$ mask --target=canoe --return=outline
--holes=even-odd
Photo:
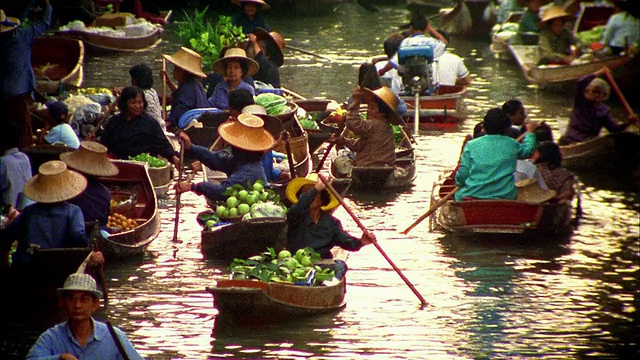
[[[419,125],[421,129],[456,129],[466,117],[464,102],[467,90],[466,86],[456,85],[440,85],[436,93],[432,95],[419,96]],[[409,126],[413,128],[415,121],[416,101],[414,96],[401,96],[402,100],[406,101],[408,112],[405,120]]]
[[[140,162],[119,160],[111,160],[120,170],[118,175],[111,177],[101,177],[100,181],[113,193],[120,192],[135,194],[135,205],[125,216],[136,221],[139,225],[133,229],[110,235],[106,237],[102,236],[97,237],[98,248],[102,251],[105,257],[116,259],[143,254],[146,249],[158,235],[160,231],[160,220],[156,195],[146,164]]]
[[[83,41],[86,46],[95,50],[109,52],[115,52],[120,51],[125,52],[146,51],[158,45],[161,41],[162,34],[164,30],[161,26],[155,26],[155,28],[147,34],[139,36],[121,37],[115,37],[93,32],[71,30],[69,31],[57,31],[56,34],[60,36],[78,39]],[[171,15],[171,11],[162,12],[162,15],[167,21]]]
[[[69,86],[73,88],[81,86],[83,78],[84,44],[78,40],[54,37],[43,37],[35,39],[31,46],[31,57],[32,67],[36,76],[36,90],[43,94],[52,95],[59,94],[61,89],[65,86]]]
[[[352,166],[350,176],[338,170],[332,162],[330,169],[331,174],[334,178],[334,185],[342,188],[346,186],[351,188],[355,191],[366,192],[374,192],[384,190],[393,190],[406,188],[411,186],[416,177],[416,170],[415,153],[413,147],[405,132],[401,142],[396,145],[396,158],[395,167],[360,167]],[[349,181],[351,185],[344,185]]]
[[[620,170],[631,169],[639,164],[640,149],[636,146],[640,141],[640,134],[625,131],[618,133],[609,133],[593,139],[578,143],[568,145],[560,146],[563,160],[563,167],[575,170],[589,170],[601,172],[608,170]]]
[[[509,54],[508,44],[517,36],[517,30],[519,26],[519,22],[522,16],[523,12],[511,12],[502,24],[497,25],[492,28],[490,49],[496,58],[500,59]]]
[[[601,69],[604,65],[613,70],[627,63],[632,58],[627,55],[610,57],[573,65],[537,65],[539,57],[538,54],[538,47],[535,45],[522,45],[510,44],[509,50],[517,61],[525,77],[529,82],[539,84],[568,81],[572,81]]]
[[[546,203],[538,204],[512,200],[468,200],[460,201],[448,200],[433,213],[430,220],[432,229],[462,236],[503,235],[511,237],[524,237],[533,239],[546,236],[570,234],[572,227],[572,207],[571,202],[555,204]],[[450,172],[434,183],[431,195],[431,206],[446,196],[455,188],[454,173]]]
[[[210,258],[226,260],[231,260],[235,258],[246,258],[265,250],[268,247],[272,247],[278,251],[284,249],[286,245],[286,218],[278,218],[266,217],[261,218],[245,220],[218,226],[209,231],[202,230],[201,235],[201,252],[205,258]]]

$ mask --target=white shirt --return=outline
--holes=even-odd
[[[386,84],[394,93],[398,94],[402,91],[403,85],[402,79],[395,68],[393,68],[385,73],[385,74],[381,76],[381,81],[382,79]],[[385,67],[388,61],[380,61],[375,63],[376,70],[380,71],[379,70]]]
[[[434,58],[438,58],[445,52],[446,48],[446,44],[438,39],[432,37],[428,37],[423,34],[417,34],[410,37],[404,39],[400,44],[399,49],[406,47],[415,46],[421,46],[426,45],[430,46],[433,50],[433,54]],[[398,55],[397,51],[390,60],[390,62],[396,69],[399,64]]]
[[[437,63],[437,81],[442,85],[455,85],[458,78],[463,78],[469,75],[469,72],[464,63],[462,58],[450,52],[445,52],[443,55],[436,59]]]

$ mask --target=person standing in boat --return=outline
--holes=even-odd
[[[26,359],[125,359],[143,360],[137,352],[124,333],[119,329],[93,319],[92,315],[100,306],[100,300],[104,294],[98,289],[95,279],[86,273],[72,273],[66,280],[62,288],[56,290],[61,307],[67,315],[67,321],[57,324],[42,333],[27,354]]]
[[[630,115],[625,123],[618,123],[614,120],[609,108],[602,103],[608,99],[610,92],[610,87],[607,81],[598,76],[609,70],[601,69],[594,73],[586,76],[578,80],[573,110],[571,113],[569,125],[566,131],[558,141],[559,145],[567,145],[588,140],[592,138],[598,137],[602,128],[606,128],[610,132],[619,132],[624,131],[630,124],[638,124],[638,119],[637,115]]]
[[[552,64],[557,65],[567,65],[571,63],[580,56],[581,52],[587,47],[565,27],[565,23],[574,17],[558,6],[551,6],[544,12],[540,23],[543,29],[540,33],[538,43],[539,58],[538,65]]]
[[[23,190],[26,183],[32,176],[32,170],[30,161],[27,155],[19,150],[18,145],[20,138],[20,130],[17,125],[10,123],[0,132],[0,205],[9,206],[20,210],[31,202],[24,197]]]
[[[281,87],[279,72],[279,67],[283,66],[284,60],[283,50],[285,47],[285,39],[277,32],[270,32],[261,28],[255,28],[252,34],[248,34],[249,42],[247,51],[259,65],[257,73],[253,76],[253,80],[265,83],[277,88]]]
[[[0,111],[0,128],[4,128],[7,123],[15,123],[21,130],[20,147],[33,145],[33,139],[30,109],[33,103],[32,93],[35,89],[35,77],[31,62],[31,46],[34,40],[46,33],[52,24],[52,8],[48,0],[44,0],[44,10],[41,19],[33,22],[26,26],[22,26],[19,19],[6,16],[3,10],[0,10]]]
[[[262,163],[264,152],[271,149],[275,142],[273,136],[264,129],[264,121],[257,116],[249,114],[240,114],[237,121],[228,121],[220,125],[218,129],[221,138],[230,145],[231,151],[222,150],[213,152],[202,146],[192,144],[188,135],[184,131],[179,134],[180,140],[183,144],[186,154],[198,160],[204,165],[213,170],[218,170],[226,173],[227,178],[219,184],[215,184],[208,182],[192,183],[184,181],[176,184],[175,189],[180,192],[192,191],[199,195],[203,195],[214,202],[224,200],[229,196],[224,194],[228,187],[238,183],[244,186],[248,183],[252,184],[259,180],[266,184],[267,180]]]
[[[99,142],[106,146],[111,154],[119,159],[128,159],[142,153],[148,153],[155,156],[159,155],[167,159],[177,167],[181,165],[178,155],[168,140],[157,121],[145,112],[146,102],[142,89],[134,86],[130,86],[123,89],[118,101],[119,113],[111,116],[99,137]]]
[[[213,64],[213,71],[220,74],[226,79],[216,85],[212,95],[208,100],[212,107],[224,110],[229,109],[229,95],[232,90],[244,89],[250,92],[252,96],[255,95],[255,88],[243,80],[243,78],[252,76],[258,72],[259,67],[257,62],[247,57],[245,51],[239,48],[231,48],[226,51],[224,56]]]
[[[171,109],[166,120],[167,129],[171,130],[176,129],[180,118],[186,111],[193,109],[210,107],[204,88],[201,82],[206,76],[201,67],[201,56],[193,50],[183,47],[174,54],[162,56],[174,65],[173,75],[178,85],[172,82],[165,70],[161,71],[161,77],[167,84],[173,93],[172,94]]]
[[[486,134],[470,141],[465,145],[455,177],[455,183],[460,188],[454,195],[456,201],[461,201],[468,198],[475,199],[508,199],[515,200],[517,196],[517,190],[514,176],[518,159],[525,159],[533,155],[536,145],[536,139],[533,132],[538,124],[531,122],[527,124],[527,131],[522,144],[505,134],[511,123],[502,109],[498,108],[493,108],[486,113],[483,123]]]
[[[235,16],[232,20],[233,25],[242,27],[244,35],[253,33],[256,28],[262,28],[268,32],[272,30],[263,16],[258,13],[260,11],[269,10],[270,6],[263,0],[232,0],[232,3],[242,8],[242,12]]]

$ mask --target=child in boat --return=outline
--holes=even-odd
[[[324,183],[318,178],[316,173],[304,178],[295,178],[287,185],[286,196],[293,204],[289,209],[287,215],[288,230],[287,241],[287,248],[293,253],[306,247],[310,247],[317,251],[323,259],[332,259],[331,249],[335,246],[351,251],[357,251],[364,246],[376,241],[375,235],[365,230],[360,239],[350,235],[343,230],[340,221],[331,215],[332,211],[339,205],[339,201],[326,189]],[[346,263],[337,260],[336,277],[341,278],[346,270]]]
[[[608,70],[601,69],[595,73],[586,76],[578,80],[573,110],[570,116],[570,122],[566,131],[558,141],[559,145],[568,145],[574,143],[582,142],[599,136],[600,131],[604,127],[610,132],[620,132],[625,130],[629,125],[638,123],[638,119],[637,115],[630,115],[625,123],[618,123],[614,121],[609,109],[603,102],[609,97],[610,89],[609,85],[603,78],[596,77]]]
[[[175,190],[181,192],[192,191],[199,195],[204,195],[213,202],[224,200],[229,196],[223,194],[230,185],[239,184],[244,186],[248,183],[255,183],[258,179],[267,184],[266,176],[262,164],[262,159],[265,151],[269,150],[274,146],[275,141],[272,135],[264,129],[264,121],[257,116],[249,114],[240,114],[237,121],[228,121],[220,125],[218,129],[221,138],[231,146],[231,152],[223,150],[211,152],[205,147],[192,144],[188,135],[184,131],[179,134],[180,141],[183,142],[185,153],[202,162],[202,164],[213,170],[217,170],[227,173],[227,178],[219,184],[215,184],[208,182],[202,182],[195,184],[185,181],[175,184]]]
[[[455,184],[461,188],[455,194],[456,202],[467,198],[480,199],[516,199],[517,195],[514,174],[518,159],[524,159],[532,155],[537,142],[533,133],[537,124],[531,122],[527,124],[528,133],[524,137],[522,144],[507,136],[506,132],[511,124],[504,111],[498,108],[489,109],[484,118],[484,127],[486,135],[473,139],[466,144],[463,150],[459,167],[456,173]]]
[[[534,163],[536,164],[546,186],[551,190],[555,190],[557,195],[552,200],[553,202],[570,201],[575,194],[575,189],[576,179],[574,174],[567,170],[561,167],[562,159],[560,148],[557,144],[551,141],[544,141],[539,143],[533,156]]]
[[[565,28],[565,22],[574,17],[558,6],[552,6],[544,12],[540,23],[544,28],[540,33],[538,42],[539,60],[538,64],[542,65],[546,64],[567,65],[572,63],[586,47],[581,41]]]
[[[77,149],[80,143],[79,138],[72,128],[68,123],[68,108],[62,101],[51,101],[46,104],[50,117],[49,121],[41,133],[41,137],[38,142],[42,144],[61,144],[73,149]]]

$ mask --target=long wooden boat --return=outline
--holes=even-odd
[[[640,153],[638,146],[640,142],[640,134],[625,131],[618,133],[610,133],[582,142],[568,145],[560,146],[563,159],[563,167],[569,168],[575,170],[591,170],[595,171],[618,170],[630,169],[638,165]]]
[[[56,34],[60,36],[73,38],[82,40],[86,46],[99,51],[115,52],[119,51],[126,52],[145,51],[153,48],[160,43],[164,29],[157,25],[152,31],[142,36],[122,37],[115,37],[93,32],[72,30],[68,31],[58,31]],[[167,21],[171,15],[171,11],[162,12],[162,15]]]
[[[83,77],[84,45],[80,40],[69,39],[56,37],[41,37],[35,39],[31,46],[31,57],[32,67],[36,76],[36,89],[43,94],[54,95],[59,93],[64,86],[78,87],[82,85]]]
[[[125,217],[136,220],[138,226],[131,230],[105,236],[97,237],[98,247],[107,258],[119,259],[124,257],[141,255],[158,235],[160,231],[160,220],[155,191],[145,163],[130,161],[120,161],[114,160],[113,162],[119,169],[119,174],[112,177],[101,177],[100,180],[112,193],[123,192],[135,195],[135,204]]]
[[[210,258],[227,260],[231,260],[235,258],[246,258],[261,252],[268,247],[272,247],[278,251],[284,249],[286,245],[286,218],[265,217],[261,218],[245,220],[218,226],[209,231],[202,230],[201,235],[201,251],[205,258]]]
[[[421,129],[445,129],[457,128],[466,117],[464,102],[467,90],[466,86],[456,85],[440,85],[436,93],[432,95],[419,96],[419,116]],[[416,103],[415,96],[401,96],[401,99],[406,102],[408,111],[405,120],[410,127],[414,127],[415,119]]]
[[[548,203],[538,204],[512,200],[468,200],[460,201],[448,200],[441,205],[431,218],[432,229],[463,236],[500,235],[535,238],[570,233],[572,226],[572,207],[571,202],[567,202],[555,204]],[[450,172],[434,183],[431,198],[431,206],[451,193],[455,187],[454,174]]]
[[[576,80],[583,76],[593,73],[605,66],[611,69],[617,68],[627,63],[632,57],[627,55],[619,56],[614,56],[593,61],[572,65],[537,65],[539,58],[538,51],[538,47],[534,45],[521,45],[511,44],[509,47],[510,51],[518,63],[525,77],[529,82],[540,84]]]

